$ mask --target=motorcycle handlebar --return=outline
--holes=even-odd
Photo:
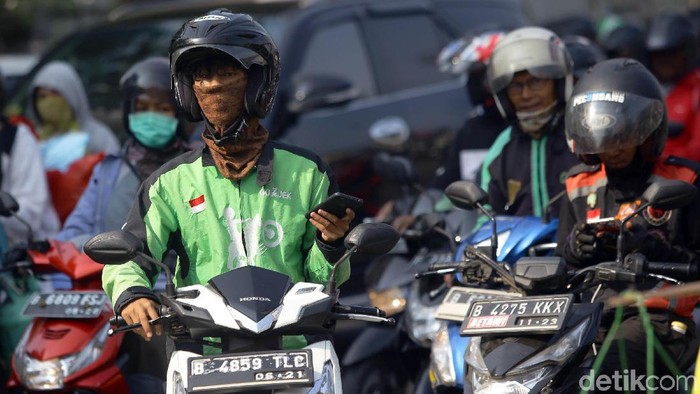
[[[463,267],[463,263],[461,262],[446,262],[448,263],[441,262],[437,262],[435,263],[431,263],[428,267],[428,271],[454,270],[459,269]]]
[[[698,270],[696,266],[692,264],[678,263],[648,262],[647,269],[648,273],[668,276],[686,281],[691,281],[698,278]]]
[[[358,314],[363,315],[373,316],[380,317],[386,317],[386,313],[382,310],[378,308],[374,307],[359,306],[347,305],[342,305],[336,304],[333,308],[333,312],[338,313]]]
[[[121,315],[114,315],[109,319],[109,324],[116,328],[110,328],[107,335],[111,336],[117,333],[131,331],[137,329],[141,327],[141,323],[128,324]],[[159,323],[170,311],[167,307],[161,305],[158,309],[157,307],[158,318],[149,320],[150,325],[152,326]]]
[[[118,327],[121,327],[126,325],[126,323],[122,316],[118,315],[115,315],[110,318],[109,323],[110,325]]]

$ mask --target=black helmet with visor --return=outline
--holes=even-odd
[[[576,85],[566,109],[566,138],[571,151],[580,157],[585,163],[592,164],[599,162],[596,154],[634,147],[640,147],[640,154],[645,161],[652,162],[660,156],[664,146],[667,134],[667,125],[666,110],[660,86],[654,76],[638,61],[626,58],[618,58],[600,62],[583,75]]]
[[[248,83],[244,99],[245,117],[264,118],[270,112],[276,95],[280,68],[278,50],[268,32],[248,15],[234,13],[226,9],[217,9],[205,15],[186,22],[173,38],[170,47],[170,62],[173,85],[178,103],[190,121],[202,121],[203,116],[192,89],[193,78],[191,65],[202,58],[217,54],[231,57],[244,69],[248,71]]]

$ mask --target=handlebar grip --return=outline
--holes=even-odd
[[[698,269],[694,264],[657,262],[647,262],[647,272],[655,274],[663,275],[687,281],[691,281],[698,278]]]
[[[382,317],[386,317],[386,313],[382,310],[378,308],[374,307],[359,306],[347,305],[335,305],[334,310],[335,312],[355,314],[359,314],[373,316]]]

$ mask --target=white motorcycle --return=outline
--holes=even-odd
[[[340,263],[356,252],[379,254],[389,252],[400,236],[391,226],[379,223],[365,223],[357,226],[346,236],[345,245],[348,250],[334,265],[329,282],[325,285],[304,282],[294,283],[284,274],[254,266],[242,267],[214,277],[205,285],[195,285],[175,289],[168,267],[144,254],[142,242],[130,233],[120,230],[97,235],[85,244],[84,251],[93,259],[104,264],[121,264],[139,256],[161,267],[167,275],[166,293],[159,293],[161,305],[158,318],[150,324],[161,324],[172,339],[179,343],[188,342],[198,345],[209,345],[221,348],[221,354],[205,355],[200,352],[177,350],[171,354],[167,375],[167,393],[226,393],[248,391],[275,393],[342,393],[339,362],[331,340],[325,339],[299,349],[283,349],[282,336],[293,335],[313,335],[331,337],[335,321],[347,319],[387,324],[395,324],[378,308],[337,305],[338,293],[335,281],[335,272]],[[126,325],[121,317],[115,317],[113,333],[136,329],[139,325]]]

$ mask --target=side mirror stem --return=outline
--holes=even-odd
[[[142,252],[138,252],[138,256],[143,258],[151,263],[161,267],[164,271],[166,275],[167,280],[166,281],[165,288],[167,296],[174,297],[176,293],[175,290],[172,273],[169,267],[165,264],[153,258]]]
[[[625,245],[626,227],[626,223],[635,216],[641,212],[648,207],[653,205],[649,202],[643,204],[632,213],[626,217],[621,221],[619,233],[617,241],[617,246],[616,263],[621,265],[623,260],[623,252]]]
[[[334,263],[332,268],[328,282],[324,290],[324,294],[332,295],[336,292],[337,288],[336,280],[335,278],[337,269],[342,262],[357,251],[359,247],[356,245],[351,248],[352,249],[347,250],[339,260]]]
[[[490,214],[486,208],[480,203],[476,202],[475,204],[480,210],[483,213],[488,217],[492,224],[491,245],[491,258],[493,261],[497,261],[498,241],[496,223],[494,216]]]
[[[34,237],[32,228],[28,222],[23,219],[14,212],[13,211],[12,216],[13,217],[23,224],[27,229],[28,239],[28,243],[30,246],[33,240],[34,242]]]

